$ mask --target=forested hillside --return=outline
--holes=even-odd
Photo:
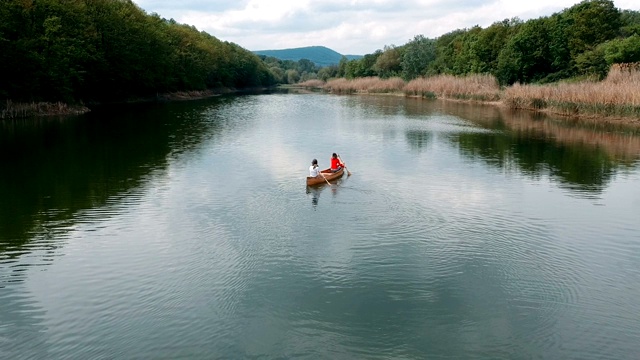
[[[157,14],[148,14],[129,0],[3,0],[0,4],[0,110],[7,99],[16,102],[45,102],[86,103],[129,100],[169,92],[261,86],[317,79],[326,80],[338,77],[354,78],[372,76],[387,78],[399,76],[407,80],[438,74],[464,75],[473,74],[492,74],[503,86],[515,83],[542,83],[577,77],[604,77],[613,63],[640,62],[640,11],[617,9],[610,0],[586,0],[561,12],[532,20],[506,19],[485,28],[476,27],[455,30],[434,39],[418,35],[404,45],[391,45],[359,59],[351,60],[341,56],[338,64],[322,67],[307,59],[285,60],[263,55],[259,57],[235,44],[222,41],[191,26],[162,18]]]
[[[0,84],[0,102],[7,100],[23,102],[39,101],[88,102],[118,101],[166,92],[198,90],[220,87],[236,88],[269,85],[275,80],[264,63],[254,54],[233,43],[223,42],[212,36],[193,27],[162,18],[156,14],[147,14],[130,0],[1,0],[0,5],[0,68],[2,72]]]
[[[573,77],[590,76],[604,77],[613,63],[640,62],[640,12],[633,10],[619,10],[610,0],[586,0],[561,12],[524,22],[516,18],[497,22],[486,28],[476,27],[456,30],[432,40],[420,35],[401,46],[388,46],[360,59],[340,64],[337,75],[349,78],[376,76],[384,78],[400,76],[407,80],[422,76],[441,74],[466,75],[475,73],[492,74],[503,84],[524,83],[545,83]]]

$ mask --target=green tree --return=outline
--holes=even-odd
[[[296,65],[296,70],[300,73],[306,73],[304,72],[311,73],[315,73],[317,70],[315,63],[308,59],[299,59]]]
[[[640,62],[640,35],[634,35],[624,39],[615,39],[607,43],[603,44],[604,51],[604,55],[607,65],[611,65],[615,63],[625,63]]]
[[[479,26],[475,26],[466,30],[456,41],[455,46],[456,50],[452,54],[451,73],[455,75],[465,75],[474,72],[474,68],[479,67],[480,59],[476,53],[478,49],[477,43],[482,30]]]
[[[427,69],[430,63],[434,61],[436,57],[435,41],[427,38],[422,35],[416,35],[413,39],[404,46],[404,50],[400,66],[402,75],[405,80],[409,80],[420,76],[425,75]]]
[[[614,38],[619,34],[619,30],[621,26],[621,14],[612,1],[606,0],[586,0],[566,10],[563,15],[567,17],[569,24],[566,29],[566,35],[570,53],[572,58],[606,41]]]
[[[321,81],[326,81],[332,78],[334,78],[338,76],[338,66],[334,65],[331,66],[323,67],[318,71],[317,75],[318,79],[323,80]]]
[[[493,24],[487,28],[479,32],[475,40],[471,45],[471,51],[473,55],[470,72],[475,73],[490,73],[495,74],[498,67],[498,59],[500,52],[504,47],[514,32],[516,27],[523,23],[517,18],[503,20]]]
[[[611,66],[616,63],[631,63],[640,61],[640,35],[634,35],[627,38],[621,39],[620,38],[611,40],[598,45],[595,49],[587,51],[579,55],[576,59],[576,64],[578,71],[582,74],[594,74],[603,79],[607,74]]]
[[[273,76],[276,83],[285,83],[285,74],[281,67],[275,66],[270,67],[269,69]]]
[[[293,69],[288,69],[290,70],[287,70],[285,74],[286,74],[287,83],[291,84],[295,84],[296,83],[300,80],[300,76],[297,70]]]
[[[160,18],[157,14],[148,15],[130,0],[6,0],[0,3],[0,69],[3,80],[0,84],[0,97],[19,101],[107,101],[154,95],[159,92],[183,90],[197,90],[218,86],[231,87],[273,84],[274,77],[263,62],[252,53],[234,44],[224,42],[193,27]]]
[[[504,48],[500,53],[498,59],[498,67],[496,71],[496,75],[500,82],[504,84],[511,84],[515,82],[533,82],[541,79],[548,74],[552,68],[550,54],[549,43],[550,43],[547,25],[549,18],[538,18],[540,19],[530,20],[520,26],[516,34],[510,38]]]
[[[442,73],[449,74],[454,74],[453,66],[457,55],[461,50],[463,45],[462,39],[467,30],[461,30],[459,29],[442,35],[435,40],[435,46],[436,56],[435,60],[428,65],[427,75],[442,74]]]
[[[375,76],[378,74],[373,68],[374,65],[378,57],[382,54],[382,50],[378,50],[372,54],[366,54],[361,58],[352,60],[347,62],[345,68],[345,78],[353,78]]]
[[[337,77],[345,77],[346,75],[346,71],[348,60],[345,56],[342,56],[338,64],[338,68]]]
[[[579,74],[588,75],[596,75],[600,79],[605,77],[609,68],[604,56],[607,43],[603,43],[592,50],[586,51],[575,58],[576,69]]]
[[[623,37],[628,37],[634,35],[640,35],[640,11],[628,10],[622,10],[620,18],[621,23],[620,34]]]
[[[381,78],[386,78],[399,75],[401,71],[401,67],[402,51],[398,48],[393,45],[389,46],[385,46],[383,52],[377,58],[372,67],[372,70],[376,72]]]

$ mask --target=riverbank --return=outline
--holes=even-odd
[[[444,75],[416,79],[406,82],[399,78],[382,79],[374,77],[351,79],[334,79],[325,83],[318,80],[313,80],[300,84],[307,87],[320,88],[331,93],[342,94],[379,94],[483,103],[514,109],[534,111],[593,122],[599,122],[631,126],[640,128],[640,64],[618,64],[611,67],[608,77],[601,81],[587,80],[573,83],[565,82],[543,85],[526,85],[516,84],[502,88],[492,75],[471,75],[463,77]]]
[[[3,107],[0,108],[0,120],[5,119],[25,118],[32,117],[50,116],[73,115],[79,115],[90,111],[89,107],[82,105],[70,105],[65,103],[59,102],[52,103],[48,102],[17,103],[10,100],[7,100]]]
[[[83,104],[77,104],[73,105],[60,102],[39,102],[23,103],[7,100],[0,108],[0,120],[35,117],[58,116],[78,115],[90,112],[90,106],[95,105],[104,105],[104,103],[94,103],[87,106]],[[153,97],[137,98],[114,102],[120,104],[127,104],[153,102],[176,101],[183,101],[203,99],[236,92],[240,90],[222,88],[199,91],[183,91],[159,94]]]

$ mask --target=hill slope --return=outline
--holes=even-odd
[[[337,65],[339,62],[343,55],[333,50],[323,46],[310,46],[308,47],[295,48],[278,50],[262,50],[254,51],[252,52],[258,55],[263,55],[277,58],[281,60],[290,60],[297,61],[301,59],[307,59],[315,63],[316,65],[321,66]],[[357,55],[345,55],[349,60],[361,58],[363,56]]]

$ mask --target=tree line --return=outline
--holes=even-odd
[[[301,59],[297,61],[289,60],[282,60],[271,56],[259,55],[260,59],[264,62],[271,72],[277,84],[293,84],[313,79],[320,79],[324,81],[338,76],[338,65],[319,66],[309,59]],[[340,63],[347,61],[344,55]]]
[[[0,4],[0,68],[2,72],[0,84],[0,100],[6,99],[24,102],[42,101],[85,102],[123,101],[133,98],[153,96],[159,93],[200,90],[215,88],[238,88],[273,85],[275,81],[273,74],[256,55],[233,43],[222,41],[193,27],[162,18],[157,14],[148,14],[130,0],[3,0]]]
[[[497,22],[486,28],[476,27],[455,30],[433,39],[418,35],[402,46],[391,45],[359,59],[349,61],[344,56],[336,66],[320,67],[306,59],[294,61],[256,55],[233,43],[222,41],[193,27],[147,13],[129,0],[5,0],[0,3],[0,101],[7,99],[20,102],[59,101],[70,103],[119,101],[164,93],[219,88],[240,88],[299,82],[314,79],[326,80],[338,77],[353,78],[375,76],[386,78],[399,76],[406,80],[439,74],[466,75],[475,73],[492,74],[504,85],[516,83],[545,83],[578,76],[593,75],[604,77],[612,64],[640,61],[640,11],[620,10],[610,0],[586,0],[553,15],[525,21],[514,18]]]
[[[459,29],[433,39],[418,35],[402,46],[391,45],[357,60],[341,61],[337,69],[337,76],[351,78],[374,76],[385,78],[399,76],[406,80],[440,74],[463,75],[478,73],[494,75],[503,86],[515,83],[546,83],[574,77],[591,76],[604,77],[612,64],[636,62],[640,61],[640,12],[631,10],[619,10],[610,0],[587,0],[555,14],[526,21],[515,18],[497,22],[486,28],[476,26],[466,29]]]

